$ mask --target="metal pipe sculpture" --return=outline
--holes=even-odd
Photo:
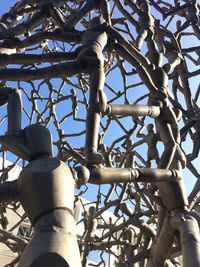
[[[199,134],[199,113],[198,102],[200,86],[190,91],[196,85],[190,81],[199,75],[199,69],[191,70],[188,60],[197,65],[200,46],[184,47],[185,38],[194,37],[190,43],[195,42],[200,39],[199,22],[199,14],[200,6],[196,0],[188,1],[143,1],[124,0],[124,7],[119,0],[58,1],[50,0],[43,1],[34,0],[29,3],[24,0],[20,0],[0,20],[0,105],[5,114],[0,116],[0,126],[7,117],[7,131],[2,128],[0,137],[2,161],[0,181],[0,222],[4,236],[22,244],[18,247],[19,257],[9,265],[21,267],[86,267],[89,262],[90,250],[101,250],[98,266],[106,265],[103,254],[117,255],[114,246],[123,247],[118,258],[118,266],[135,267],[200,267],[200,217],[199,213],[200,193],[199,173],[195,166],[200,147]],[[17,206],[16,202],[20,202],[34,230],[29,242],[21,237],[14,238],[11,232],[6,231],[7,223],[4,208],[9,203]],[[22,169],[16,180],[6,181],[10,166],[5,168],[6,151],[23,160]],[[80,205],[84,210],[84,233],[77,240],[74,216],[74,194]],[[82,202],[81,198],[91,185],[98,186],[96,201],[89,208]],[[183,178],[186,166],[198,180],[187,198]],[[192,151],[189,155],[184,142],[187,134],[193,143]],[[50,131],[53,127],[59,139],[52,143]],[[22,129],[23,122],[22,113],[26,115],[30,125]],[[105,218],[102,214],[111,208],[114,217]],[[73,137],[84,137],[85,145],[80,142],[74,142]],[[5,241],[13,251],[17,250],[12,242]],[[58,152],[57,157],[53,157],[52,145]],[[74,133],[70,123],[78,123]],[[177,260],[177,256],[182,255],[183,265]],[[26,110],[27,100],[31,103],[31,108]],[[180,131],[179,120],[184,124]],[[171,26],[175,16],[176,26]],[[146,150],[139,148],[146,143]],[[36,53],[26,53],[34,49]],[[18,68],[10,67],[14,63]],[[113,133],[107,136],[111,128]],[[101,236],[96,234],[101,229]],[[7,111],[3,108],[7,103]],[[104,193],[101,188],[107,188]],[[82,121],[85,126],[81,128]]]
[[[0,187],[0,202],[20,201],[31,223],[34,227],[34,234],[18,264],[19,267],[27,266],[47,266],[51,261],[51,266],[81,266],[81,262],[78,245],[76,238],[75,222],[73,216],[74,192],[76,184],[82,185],[81,179],[89,180],[89,173],[85,167],[78,167],[77,171],[68,167],[61,161],[52,157],[52,141],[50,131],[45,127],[37,124],[28,126],[21,131],[21,101],[17,90],[10,89],[8,97],[8,130],[7,135],[0,137],[0,141],[4,147],[19,156],[29,161],[29,163],[21,172],[18,179],[11,182],[5,182]],[[11,123],[15,117],[15,123]],[[3,90],[2,95],[6,93]]]
[[[92,21],[88,31],[84,34],[83,39],[83,46],[80,51],[78,55],[78,63],[86,69],[86,71],[90,73],[90,91],[89,108],[87,113],[86,126],[86,141],[85,148],[86,158],[87,164],[98,164],[102,162],[102,158],[100,154],[97,153],[98,139],[98,130],[102,111],[104,111],[105,107],[105,98],[103,92],[103,88],[105,80],[105,76],[103,66],[104,59],[102,51],[107,43],[107,35],[104,29],[103,25],[105,21],[100,18],[94,18]]]
[[[178,181],[182,178],[176,170],[152,169],[139,169],[135,168],[131,169],[121,168],[102,168],[90,167],[88,172],[83,166],[78,172],[66,166],[60,161],[52,157],[52,153],[51,136],[47,128],[39,125],[31,125],[20,131],[16,132],[21,126],[21,121],[16,118],[21,117],[21,99],[16,96],[13,102],[8,100],[8,127],[14,113],[15,114],[17,125],[13,124],[9,130],[8,134],[0,137],[0,141],[4,147],[30,162],[22,171],[19,176],[19,179],[12,182],[5,182],[0,188],[1,193],[0,198],[1,202],[15,200],[19,200],[27,214],[30,221],[34,228],[34,234],[19,262],[19,266],[44,266],[51,261],[59,266],[81,266],[77,243],[75,236],[75,223],[72,215],[73,211],[73,205],[75,178],[79,177],[81,181],[101,184],[108,183],[121,182],[125,183],[133,181],[157,182]],[[16,94],[16,89],[9,92],[12,99],[12,94]],[[76,246],[76,254],[74,258],[71,248],[75,250]],[[63,242],[66,238],[65,247],[63,247]],[[54,232],[54,228],[59,230]],[[24,157],[24,150],[26,153]]]
[[[153,266],[163,266],[174,239],[175,230],[179,230],[182,235],[182,228],[187,227],[191,227],[190,231],[193,232],[195,227],[187,218],[187,208],[188,204],[184,187],[183,182],[170,183],[166,180],[163,184],[155,181],[156,186],[159,190],[163,202],[167,211],[166,214],[172,212],[172,216],[178,220],[181,227],[177,229],[172,223],[171,227],[168,226],[169,222],[163,224],[162,229],[155,246],[155,258],[153,258]],[[150,94],[150,103],[156,104],[160,107],[160,111],[155,119],[157,129],[161,139],[165,145],[165,149],[158,164],[161,169],[167,169],[173,166],[177,170],[181,171],[185,166],[185,157],[179,146],[180,140],[180,134],[177,125],[177,120],[173,111],[166,106],[166,99],[160,99],[155,93],[152,97]],[[166,86],[166,74],[163,72],[163,75],[155,75],[155,77],[159,77],[158,81],[156,81],[158,88],[162,88],[164,93]],[[134,105],[134,115],[142,115],[140,116],[148,115],[149,112],[144,113],[140,106]],[[154,60],[151,58],[156,67],[154,72],[158,72],[162,73],[162,71],[157,62],[156,54],[154,52]],[[193,245],[194,247],[194,251],[199,251],[200,247],[199,246],[199,240],[195,240]],[[195,253],[195,256],[196,261],[194,266],[198,266],[199,262],[199,253],[199,252]],[[192,241],[187,241],[186,247],[189,247]],[[187,238],[185,233],[182,239]],[[132,114],[131,110],[132,106],[129,110],[131,116]],[[122,107],[122,115],[124,115]],[[184,257],[184,261],[186,261],[185,256]],[[151,76],[153,79],[154,74]],[[119,110],[117,114],[120,114]]]
[[[137,137],[141,138],[140,137],[146,142],[148,146],[147,157],[147,161],[146,165],[147,167],[151,167],[151,162],[152,160],[156,160],[157,165],[159,161],[159,154],[156,146],[159,139],[157,134],[154,131],[154,125],[152,124],[148,124],[147,127],[147,131],[148,133],[146,135],[142,133],[141,133],[144,128],[144,126],[143,125],[139,131],[138,130]]]

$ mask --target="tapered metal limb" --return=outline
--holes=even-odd
[[[193,189],[188,198],[189,204],[189,208],[191,211],[194,206],[197,200],[200,196],[200,179],[198,179],[195,184]]]
[[[192,161],[198,157],[200,149],[200,146],[199,133],[195,133],[193,136],[193,143],[194,141],[193,146],[193,148],[192,153],[187,156],[187,159],[190,161]]]
[[[86,71],[90,74],[90,88],[89,107],[87,112],[86,125],[86,140],[85,145],[86,163],[87,165],[98,164],[102,163],[103,159],[101,154],[97,153],[98,141],[98,135],[101,116],[104,109],[105,103],[105,98],[103,93],[103,89],[105,81],[104,66],[103,68],[104,62],[103,50],[107,43],[107,39],[108,37],[106,33],[103,25],[106,21],[101,17],[94,17],[88,29],[83,36],[83,46],[78,55],[78,61],[81,66],[85,66]]]
[[[7,134],[16,136],[20,135],[21,127],[21,122],[22,116],[21,118],[22,108],[21,97],[21,93],[19,89],[14,89],[7,87],[1,87],[0,90],[0,105],[3,105],[7,103],[8,123],[7,130]]]
[[[170,224],[171,216],[173,217],[176,212],[181,211],[182,213],[187,212],[187,208],[188,204],[187,197],[183,181],[180,180],[175,183],[164,182],[162,186],[160,183],[156,183],[156,185],[159,189],[162,199],[166,207],[166,211],[161,209],[161,213],[159,217],[159,226],[158,239],[155,248],[153,258],[154,263],[155,261],[155,266],[162,266],[167,258],[169,252],[175,236],[175,232],[173,228]],[[182,159],[182,151],[178,149],[175,154],[171,167],[175,168],[177,170],[182,171],[182,167],[185,164],[181,164],[180,159]]]
[[[185,101],[187,106],[187,110],[188,108],[189,110],[193,108],[194,104],[192,98],[191,90],[190,87],[187,75],[186,72],[187,74],[187,67],[185,63],[183,61],[178,67],[178,71],[180,75],[181,81],[183,86],[184,92]]]
[[[145,127],[143,124],[137,133],[137,137],[142,138],[144,138],[140,141],[144,141],[147,145],[148,146],[147,155],[146,167],[150,168],[151,166],[151,161],[154,160],[155,160],[158,165],[159,159],[159,155],[157,147],[158,137],[158,136],[154,131],[154,124],[151,124],[151,123],[147,125],[147,134],[143,134],[142,132]]]
[[[119,43],[115,43],[114,42],[113,47],[117,53],[125,59],[136,68],[137,71],[142,80],[148,88],[149,90],[153,92],[153,91],[157,91],[157,89],[153,83],[151,77],[148,72],[145,68],[141,63],[140,59],[136,59],[131,53],[130,54],[127,47],[127,49],[124,47]],[[146,61],[145,65],[145,67],[147,63]]]
[[[173,214],[173,217],[172,217],[170,222],[172,227],[179,231],[180,235],[180,240],[182,249],[183,259],[183,267],[193,266],[196,267],[200,266],[200,246],[199,225],[197,221],[192,214],[177,212],[177,213]]]
[[[89,108],[87,113],[86,124],[86,136],[85,149],[85,153],[87,157],[87,163],[98,163],[102,162],[102,158],[100,154],[97,154],[98,142],[99,124],[100,126],[101,113],[99,109],[99,97],[100,91],[102,91],[104,86],[105,78],[103,67],[99,66],[98,68],[93,71],[90,75],[90,89]]]
[[[20,135],[21,129],[21,123],[22,117],[21,115],[22,111],[21,94],[20,90],[16,89],[14,89],[10,95],[9,95],[7,108],[8,110],[8,129],[7,134],[10,135]]]
[[[158,168],[164,168],[162,169],[169,168],[176,169],[180,171],[185,167],[185,157],[179,145],[180,135],[178,129],[176,120],[173,113],[171,112],[169,108],[166,108],[163,115],[168,119],[168,123],[164,122],[161,115],[156,119],[156,125],[162,141],[163,141],[165,148],[158,165]],[[164,184],[157,183],[156,185],[160,192],[160,194],[165,205],[168,210],[171,210],[179,208],[184,209],[188,204],[186,191],[184,186],[183,181],[180,181],[176,183],[169,183],[167,182]]]
[[[177,144],[174,138],[173,133],[169,124],[166,124],[165,120],[164,122],[161,115],[160,117],[156,119],[156,128],[160,130],[158,130],[161,137],[162,138],[163,136],[164,150],[164,151],[162,155],[158,164],[158,168],[169,168],[175,154],[177,146]]]
[[[167,210],[164,206],[163,204],[162,208],[160,205],[158,212],[158,219],[157,230],[156,235],[157,233],[157,238],[158,238],[162,229],[162,227],[164,223],[165,219],[167,215]]]
[[[85,71],[85,67],[79,65],[78,62],[66,62],[68,63],[58,64],[48,67],[35,70],[30,70],[26,69],[20,70],[22,69],[4,69],[0,71],[0,79],[10,81],[25,81],[41,79],[47,78],[54,78],[63,77],[63,78],[72,76]]]
[[[189,211],[188,214],[194,218],[195,218],[198,223],[200,229],[200,214],[196,211]]]
[[[125,183],[133,181],[140,182],[149,182],[156,183],[154,182],[163,183],[163,187],[167,180],[168,181],[172,181],[175,183],[180,180],[181,182],[182,178],[182,174],[176,170],[161,169],[145,168],[140,168],[142,169],[136,168],[118,168],[100,167],[102,168],[97,167],[97,168],[94,167],[90,168],[89,166],[90,176],[89,182],[95,184],[102,184],[119,182],[123,182]]]
[[[132,10],[138,14],[138,27],[137,29],[138,35],[136,39],[136,44],[140,50],[141,46],[142,47],[144,40],[147,40],[148,48],[151,48],[153,41],[155,23],[155,19],[154,18],[151,14],[150,10],[150,6],[147,2],[143,2],[143,0],[141,3],[137,4],[132,1],[126,1],[126,5],[127,3],[131,8]]]
[[[172,246],[173,243],[176,230],[172,228],[169,222],[169,218],[170,217],[166,216],[160,233],[157,241],[156,242],[153,258],[153,266],[155,267],[159,267],[164,266],[165,261],[168,255],[169,251]]]

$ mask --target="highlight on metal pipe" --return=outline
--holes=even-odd
[[[149,116],[153,118],[155,118],[159,116],[160,112],[160,107],[156,106],[154,106],[148,105],[150,106],[140,105],[131,104],[127,105],[109,105],[107,110],[107,114],[109,115],[113,115],[132,116]]]

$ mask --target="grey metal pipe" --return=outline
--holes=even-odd
[[[169,217],[166,217],[161,231],[155,246],[153,257],[153,261],[154,267],[163,266],[166,260],[170,249],[173,243],[174,238],[175,234],[175,229],[172,228],[169,223]]]
[[[114,115],[133,116],[147,116],[147,115],[153,118],[158,117],[160,113],[160,108],[157,106],[150,106],[140,105],[130,104],[128,105],[109,105],[107,113],[110,115]]]
[[[199,226],[197,220],[193,217],[190,216],[186,218],[186,219],[181,225],[180,223],[179,230],[180,234],[182,251],[183,255],[183,267],[187,267],[190,266],[195,267],[199,267],[200,265],[200,243]]]
[[[21,113],[22,107],[21,98],[21,94],[20,90],[16,89],[13,89],[10,94],[8,98],[8,107],[7,105],[8,113],[8,134],[13,135],[19,135],[21,130],[21,119],[22,121]]]
[[[104,168],[91,168],[90,171],[90,177],[89,182],[95,184],[103,184],[119,182],[131,182],[132,180],[132,178],[131,169],[125,168],[111,168],[108,167]]]
[[[160,169],[142,168],[141,169],[137,168],[117,168],[105,167],[99,168],[89,168],[90,174],[89,182],[95,184],[103,184],[121,182],[125,183],[133,181],[140,182],[162,182],[171,181],[176,182],[180,180],[182,178],[180,173],[175,170]],[[164,183],[163,186],[165,185]]]

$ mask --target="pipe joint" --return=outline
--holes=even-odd
[[[140,174],[138,169],[136,168],[132,169],[130,169],[130,174],[131,178],[130,176],[131,180],[132,181],[137,181],[138,177],[139,179],[139,174]]]
[[[160,107],[156,106],[149,106],[149,115],[151,118],[155,118],[159,116],[160,112]]]

